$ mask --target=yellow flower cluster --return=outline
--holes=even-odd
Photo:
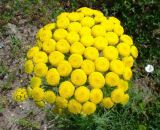
[[[85,7],[83,7],[74,12],[69,13],[67,12],[61,13],[57,18],[55,22],[48,24],[39,30],[36,36],[37,40],[35,46],[30,49],[27,53],[27,60],[25,63],[24,68],[25,72],[32,75],[30,82],[27,89],[28,96],[33,99],[38,106],[43,107],[46,103],[51,104],[55,104],[56,110],[60,111],[67,110],[72,113],[77,114],[89,115],[95,112],[98,104],[108,109],[118,103],[125,105],[129,99],[129,95],[126,93],[128,89],[128,82],[132,76],[132,72],[131,68],[133,65],[135,59],[138,55],[138,50],[133,44],[132,38],[124,33],[124,30],[120,22],[117,18],[104,16],[102,12]],[[15,92],[14,97],[17,101],[21,101],[27,98],[25,90],[21,89]],[[106,90],[111,88],[113,91],[109,93]],[[59,91],[54,91],[53,87],[55,87]]]
[[[20,88],[16,89],[13,93],[12,96],[15,101],[20,102],[25,100],[29,98],[28,97],[27,90],[24,88]]]

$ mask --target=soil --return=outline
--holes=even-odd
[[[14,89],[19,87],[22,86],[26,86],[28,82],[28,78],[26,74],[24,73],[23,66],[25,59],[25,54],[28,49],[32,46],[34,45],[35,37],[35,35],[37,31],[37,27],[34,26],[26,23],[28,22],[24,19],[19,21],[19,26],[9,23],[5,26],[5,31],[3,35],[1,36],[0,49],[0,53],[1,65],[5,66],[6,70],[5,74],[0,75],[0,93],[1,91],[0,104],[2,105],[2,109],[0,112],[0,130],[16,130],[20,129],[18,123],[20,123],[19,120],[25,118],[35,122],[39,128],[39,129],[43,129],[43,125],[45,113],[40,109],[35,106],[31,101],[27,101],[22,103],[17,103],[12,100],[12,93]],[[13,37],[14,37],[20,41],[20,45],[18,48],[14,44]],[[14,52],[13,53],[13,48],[15,48]]]

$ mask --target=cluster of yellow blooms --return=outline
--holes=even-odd
[[[125,105],[129,99],[129,95],[126,93],[128,89],[128,82],[132,76],[131,66],[132,67],[135,59],[138,55],[138,50],[133,44],[132,38],[124,33],[124,30],[117,18],[113,17],[105,17],[102,12],[85,7],[83,7],[74,12],[69,13],[65,12],[60,14],[57,18],[55,23],[48,24],[39,30],[36,36],[37,40],[35,46],[30,49],[27,53],[27,60],[24,66],[25,72],[32,75],[29,86],[25,89],[21,88],[14,92],[13,96],[15,100],[22,101],[28,98],[28,97],[33,99],[37,105],[42,107],[46,104],[55,104],[55,110],[67,110],[71,113],[89,115],[95,112],[98,104],[108,109],[119,103]],[[109,93],[107,93],[108,96],[105,95],[106,87],[115,89]],[[48,86],[46,90],[46,85]]]

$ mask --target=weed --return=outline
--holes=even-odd
[[[16,77],[15,76],[15,72],[11,72],[13,73],[9,73],[7,76],[7,78],[3,83],[2,87],[0,88],[0,92],[3,91],[9,90],[13,87],[11,86],[13,81],[14,81]]]
[[[0,62],[0,79],[4,79],[3,78],[8,72],[8,67],[3,64],[3,62]]]
[[[36,130],[40,128],[40,124],[39,126],[38,122],[32,121],[28,119],[24,118],[22,118],[18,120],[16,122],[14,122],[22,128],[28,130]]]
[[[16,38],[18,37],[12,36],[11,37],[11,44],[10,45],[11,49],[12,57],[15,57],[13,58],[17,57],[18,53],[19,54],[21,46],[21,42],[20,39]]]
[[[0,97],[0,115],[4,110],[5,105],[5,101],[4,97]]]

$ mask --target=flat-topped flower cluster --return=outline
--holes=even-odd
[[[128,86],[128,82],[132,76],[132,72],[131,68],[133,65],[135,59],[138,55],[138,50],[133,44],[132,38],[124,33],[124,30],[119,20],[114,17],[105,17],[102,12],[85,7],[83,7],[74,12],[69,13],[67,12],[61,13],[57,18],[55,22],[48,24],[39,30],[36,36],[36,43],[27,53],[27,59],[24,66],[25,72],[31,75],[30,83],[27,88],[18,88],[13,94],[13,98],[17,101],[23,101],[26,99],[31,98],[37,105],[42,107],[48,104],[55,105],[55,110],[66,111],[76,114],[80,114],[89,115],[95,112],[98,105],[99,105],[108,109],[112,107],[116,104],[120,104],[125,105],[129,99],[129,95],[127,94]]]

